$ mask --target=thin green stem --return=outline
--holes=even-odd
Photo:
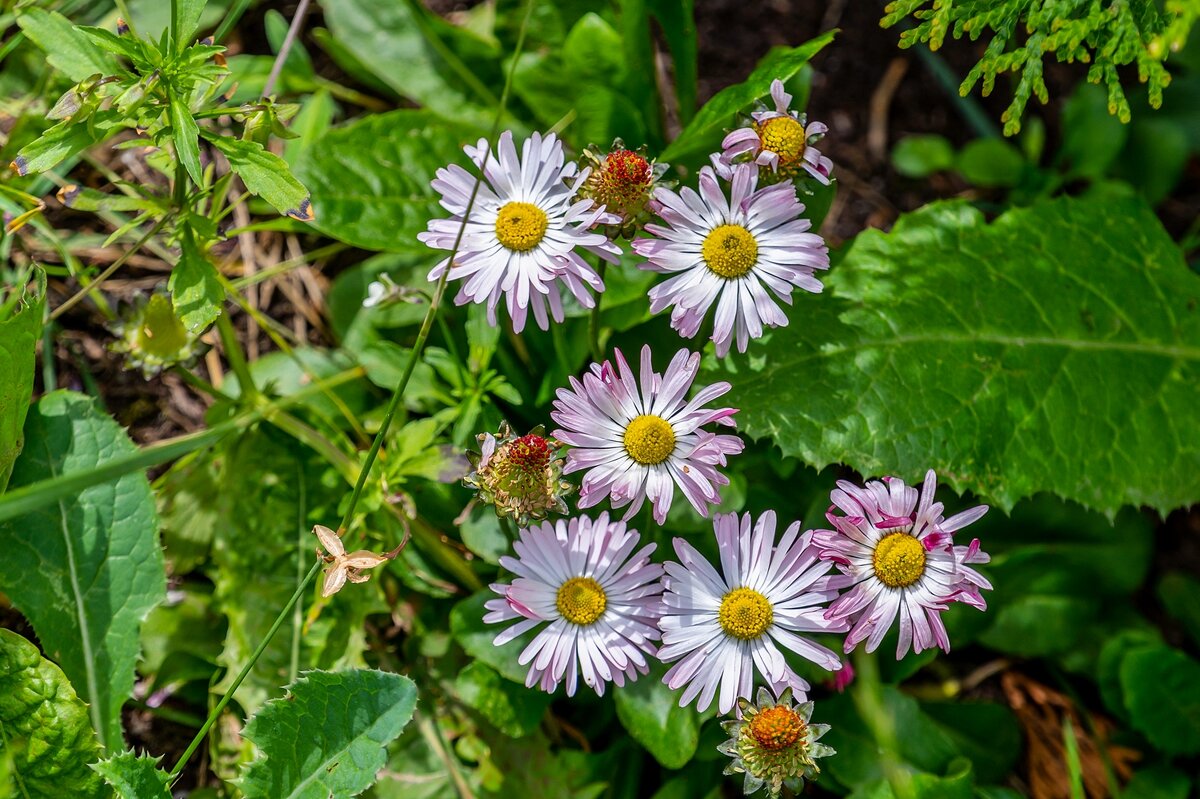
[[[593,358],[596,363],[602,362],[604,358],[604,351],[600,339],[601,332],[600,327],[601,305],[602,295],[596,295],[595,304],[589,316],[588,334]],[[604,278],[607,264],[604,260],[600,260],[597,272],[601,282]]]
[[[910,772],[906,769],[898,753],[898,745],[893,717],[884,702],[883,688],[875,655],[860,647],[852,655],[855,672],[855,679],[850,688],[851,697],[861,719],[865,722],[877,745],[880,765],[896,799],[915,799],[915,789]]]
[[[214,34],[214,41],[219,42],[223,41],[228,34],[240,19],[250,5],[251,0],[239,0],[235,6],[229,11]]]
[[[296,461],[298,496],[297,531],[296,573],[297,586],[303,584],[304,577],[305,553],[307,549],[306,539],[308,532],[306,524],[307,511],[306,478],[302,461]],[[301,633],[303,625],[303,607],[297,602],[294,606],[291,648],[289,662],[289,684],[295,681],[299,672],[301,641]]]
[[[174,784],[191,756],[196,750],[231,699],[272,640],[300,597],[322,566],[322,561],[318,559],[312,565],[307,574],[298,585],[285,607],[285,612],[279,614],[233,683],[210,713],[204,724],[196,734],[186,750],[180,757],[169,775],[169,784]]]
[[[258,394],[249,370],[245,355],[227,314],[223,313],[217,319],[217,329],[221,343],[230,366],[239,381],[239,393],[242,398],[253,398]]]
[[[96,289],[122,266],[144,245],[162,230],[172,216],[168,215],[158,222],[95,279],[87,284],[75,294],[52,311],[49,318],[52,320],[56,319]]]
[[[441,274],[406,367],[392,395],[379,430],[374,439],[364,461],[348,505],[338,529],[339,534],[344,534],[352,520],[359,500],[374,463],[425,345],[444,296],[450,270],[446,268]],[[282,625],[322,566],[322,562],[319,558],[313,564],[228,690],[209,715],[208,719],[176,763],[169,776],[169,782],[173,784],[186,764]],[[503,92],[490,137],[483,156],[485,162],[490,153],[490,144],[499,131],[515,71],[515,66],[523,46],[534,0],[527,0],[511,66],[507,74]],[[481,172],[476,178],[448,263],[453,263],[458,251],[482,181]]]
[[[319,382],[293,394],[256,407],[240,415],[203,430],[158,442],[128,455],[113,459],[94,469],[61,475],[8,491],[0,498],[0,522],[35,511],[62,498],[73,495],[91,486],[110,482],[124,474],[147,469],[170,461],[213,444],[232,433],[239,432],[264,419],[274,409],[281,409],[304,402],[329,389],[363,377],[364,369],[356,367]]]

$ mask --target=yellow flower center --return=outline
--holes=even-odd
[[[766,597],[752,589],[743,587],[732,590],[724,596],[718,612],[719,622],[723,630],[729,635],[744,640],[753,640],[759,638],[773,622],[773,609]]]
[[[635,418],[628,424],[623,437],[624,448],[632,459],[641,465],[654,465],[664,462],[674,452],[676,440],[674,432],[669,422],[659,416],[644,414]]]
[[[791,746],[804,735],[806,726],[799,714],[785,706],[776,706],[760,710],[749,722],[749,733],[759,746],[766,750],[777,751]]]
[[[924,547],[918,539],[906,532],[895,532],[884,537],[876,546],[873,556],[873,566],[876,577],[885,585],[891,588],[904,588],[917,582],[924,573],[926,560]]]
[[[762,148],[775,153],[779,156],[782,166],[793,164],[801,158],[806,146],[805,128],[796,118],[789,116],[773,117],[759,125],[759,135]]]
[[[495,222],[496,237],[502,245],[510,250],[523,252],[533,249],[542,241],[548,227],[548,218],[544,211],[531,203],[519,202],[509,202],[502,207]]]
[[[733,224],[724,224],[712,230],[706,237],[702,246],[702,256],[709,269],[714,273],[727,279],[735,279],[750,271],[757,262],[758,245],[751,233],[744,226]]]
[[[573,577],[564,582],[559,588],[556,598],[556,606],[563,618],[572,623],[584,626],[593,624],[604,614],[607,603],[606,595],[600,584],[591,577]]]

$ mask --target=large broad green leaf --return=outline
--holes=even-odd
[[[156,767],[160,759],[144,755],[140,756],[131,751],[125,751],[113,757],[92,765],[93,770],[101,775],[107,783],[115,789],[120,799],[169,799],[172,795],[169,789],[169,775]]]
[[[618,719],[635,740],[643,746],[666,768],[677,769],[686,765],[696,752],[699,741],[700,718],[693,708],[681,708],[678,703],[678,695],[667,687],[662,681],[663,668],[655,665],[650,674],[619,688],[613,688]]]
[[[101,756],[101,751],[84,705],[61,670],[42,656],[33,644],[9,630],[0,629],[0,757],[10,759],[8,776],[0,773],[0,795],[7,795],[10,780],[21,786],[16,796],[68,796],[84,799],[107,797],[108,793],[97,775],[87,765]]]
[[[486,109],[494,104],[498,93],[487,87],[485,78],[499,76],[498,52],[465,30],[451,25],[429,13],[418,3],[405,0],[384,3],[373,0],[325,0],[322,5],[326,21],[336,40],[352,52],[366,68],[397,93],[449,118],[483,124],[491,120],[492,112]]]
[[[386,746],[399,736],[415,710],[417,691],[412,681],[397,674],[365,669],[340,672],[311,671],[290,687],[288,697],[271,701],[248,722],[242,734],[261,751],[261,756],[248,766],[239,784],[247,799],[338,799],[355,796],[375,782],[377,772],[386,764]]]
[[[1119,671],[1121,685],[1133,727],[1143,733],[1157,748],[1170,755],[1191,755],[1200,752],[1200,663],[1179,650],[1160,645],[1132,649],[1122,660]]]
[[[841,461],[868,475],[895,474],[914,481],[929,467],[958,490],[971,490],[1008,510],[1020,498],[1047,491],[1112,516],[1123,504],[1142,505],[1165,510],[1200,499],[1200,416],[1200,281],[1150,210],[1136,200],[1100,201],[1063,198],[1008,212],[989,224],[979,211],[963,203],[937,203],[900,219],[890,234],[870,230],[859,236],[829,278],[830,294],[798,297],[790,326],[751,346],[750,358],[737,358],[730,404],[741,409],[737,419],[752,437],[770,436],[786,453],[818,466]]]
[[[758,100],[768,95],[774,78],[786,81],[801,69],[833,39],[834,32],[827,32],[795,48],[776,48],[767,55],[744,82],[725,88],[707,102],[675,140],[661,155],[661,160],[671,163],[684,161],[716,151],[727,129],[734,126],[738,114],[749,109]]]
[[[23,428],[32,393],[35,367],[36,344],[41,335],[45,293],[45,274],[38,269],[36,288],[11,305],[7,316],[0,310],[0,494],[5,490],[15,461],[23,446]]]
[[[143,618],[165,595],[165,580],[162,553],[158,542],[155,506],[149,483],[142,473],[129,473],[115,480],[86,488],[73,497],[0,524],[0,549],[5,555],[5,567],[0,572],[0,587],[31,622],[47,654],[59,663],[87,705],[102,746],[110,750],[123,748],[120,709],[132,691],[139,646],[138,631]],[[123,430],[87,396],[67,391],[55,391],[41,398],[30,411],[25,427],[26,446],[13,471],[12,487],[91,470],[136,451]]]
[[[476,142],[483,132],[463,124],[452,125],[425,111],[403,110],[372,116],[328,131],[302,154],[296,168],[297,175],[309,188],[320,215],[313,225],[328,235],[364,249],[431,253],[416,237],[431,218],[448,215],[438,204],[437,195],[429,185],[437,169],[451,162],[468,163],[460,147]]]
[[[25,34],[47,54],[47,60],[52,66],[66,74],[72,81],[81,82],[95,74],[111,75],[118,71],[114,59],[100,48],[86,35],[78,30],[72,22],[59,13],[31,7],[27,7],[18,13],[17,22]]]

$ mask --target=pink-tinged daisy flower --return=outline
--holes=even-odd
[[[775,105],[775,111],[763,110],[752,113],[753,123],[728,134],[723,141],[720,161],[726,165],[748,161],[768,169],[772,175],[781,178],[791,178],[805,171],[821,183],[829,184],[833,163],[813,146],[828,131],[827,126],[819,122],[807,123],[804,115],[790,110],[792,96],[785,91],[782,81],[775,79],[771,87],[771,95]]]
[[[559,388],[551,416],[560,426],[552,435],[573,448],[568,452],[564,473],[588,470],[582,482],[579,506],[586,509],[608,497],[614,509],[629,506],[624,518],[629,520],[649,498],[655,520],[662,525],[671,506],[676,484],[699,514],[707,516],[708,506],[719,503],[718,487],[730,483],[715,467],[726,465],[726,456],[740,453],[745,445],[736,435],[719,435],[700,429],[711,422],[734,428],[734,408],[705,408],[706,403],[729,392],[730,384],[724,381],[704,387],[689,401],[685,398],[699,370],[700,354],[679,350],[662,375],[653,371],[649,345],[642,347],[639,381],[619,350],[615,353],[616,368],[609,362],[594,364],[581,380],[571,377],[570,388]]]
[[[664,589],[663,644],[657,656],[665,662],[675,662],[663,679],[672,690],[685,686],[679,703],[683,707],[698,698],[697,710],[704,711],[718,694],[719,712],[728,713],[740,698],[750,698],[756,670],[777,694],[790,687],[802,699],[810,686],[786,664],[780,646],[833,672],[841,666],[837,654],[801,636],[805,633],[846,631],[845,621],[826,619],[824,604],[835,598],[846,578],[830,574],[832,564],[820,560],[810,532],[801,533],[799,521],[790,525],[776,546],[776,515],[770,511],[762,514],[751,531],[751,515],[717,515],[713,521],[721,562],[720,574],[688,542],[676,537],[673,544],[680,563],[665,563]]]
[[[798,199],[793,184],[787,182],[756,190],[759,175],[754,167],[740,166],[733,168],[728,201],[711,166],[700,169],[699,194],[687,187],[677,193],[661,187],[654,192],[654,208],[668,226],[648,224],[645,230],[657,238],[639,238],[632,243],[633,250],[648,259],[640,268],[674,275],[649,291],[652,312],[672,306],[671,326],[685,337],[695,337],[710,307],[716,305],[712,336],[718,356],[727,354],[735,333],[739,352],[745,352],[749,338],[760,338],[765,327],[785,327],[789,320],[774,298],[790,305],[794,286],[817,294],[824,288],[813,272],[829,268],[828,251],[821,236],[809,232],[812,222],[801,217],[805,207]]]
[[[522,529],[513,547],[518,557],[503,556],[500,565],[517,575],[511,584],[494,584],[489,587],[502,598],[487,601],[485,623],[517,622],[493,640],[498,647],[535,628],[543,627],[519,656],[519,664],[531,666],[525,683],[551,693],[565,679],[567,695],[574,696],[581,673],[584,683],[603,696],[607,681],[621,686],[648,672],[647,656],[656,654],[654,642],[661,637],[655,623],[661,614],[661,566],[649,562],[655,545],[651,543],[633,554],[641,536],[622,522],[609,522],[608,513],[601,513],[595,521],[583,516]]]
[[[833,504],[827,517],[836,530],[816,530],[813,537],[822,557],[836,563],[853,586],[826,611],[830,619],[854,624],[843,645],[847,654],[865,639],[867,652],[874,651],[899,617],[898,660],[911,648],[917,653],[935,645],[949,652],[949,640],[940,615],[950,602],[961,601],[981,609],[986,606],[979,589],[991,589],[990,583],[967,564],[988,562],[988,556],[979,550],[978,539],[969,546],[954,546],[951,535],[983,516],[989,507],[981,505],[944,520],[942,503],[933,501],[937,476],[930,469],[920,491],[890,476],[861,487],[842,480],[830,496]]]
[[[603,291],[603,281],[575,250],[579,247],[615,264],[621,251],[604,235],[590,230],[595,224],[619,221],[589,200],[572,201],[588,172],[576,175],[577,164],[564,162],[563,147],[554,134],[534,134],[526,141],[518,159],[511,131],[503,132],[494,153],[483,139],[464,150],[484,175],[452,265],[448,258],[430,271],[429,280],[437,280],[449,266],[449,279],[464,281],[455,299],[456,304],[487,303],[490,322],[496,324],[496,309],[503,294],[515,332],[523,329],[530,309],[541,329],[548,329],[548,316],[560,322],[564,319],[560,281],[585,309],[596,303],[589,289]],[[458,164],[439,169],[431,186],[442,194],[441,205],[454,215],[448,219],[434,219],[417,238],[432,248],[453,251],[477,178]]]

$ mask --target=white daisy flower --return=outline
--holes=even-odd
[[[582,380],[570,378],[570,388],[559,388],[551,416],[561,427],[551,435],[570,446],[564,473],[588,470],[582,482],[579,504],[581,508],[592,507],[608,496],[614,509],[629,506],[624,518],[629,520],[649,498],[656,522],[664,524],[677,485],[697,512],[706,516],[709,506],[720,502],[717,486],[728,485],[729,480],[715,468],[726,464],[726,455],[741,453],[745,445],[736,435],[719,435],[700,429],[711,422],[734,428],[734,408],[705,408],[706,403],[730,391],[730,384],[722,381],[702,388],[690,401],[685,398],[699,370],[700,354],[679,350],[662,376],[653,371],[649,345],[641,351],[640,384],[620,351],[615,351],[616,369],[608,362],[594,364]]]
[[[824,288],[813,272],[829,268],[828,251],[821,236],[810,232],[811,222],[801,217],[805,208],[790,181],[759,189],[757,168],[743,165],[733,168],[728,201],[711,166],[700,169],[699,194],[686,186],[678,194],[664,187],[655,190],[653,206],[667,226],[648,224],[644,230],[657,238],[640,238],[631,243],[634,250],[648,260],[640,268],[674,275],[649,291],[653,313],[672,306],[671,324],[683,337],[695,337],[710,307],[716,306],[712,336],[718,356],[727,354],[735,334],[739,352],[745,352],[749,338],[762,337],[764,327],[785,327],[789,320],[774,298],[790,305],[794,286],[818,294]]]
[[[822,558],[837,563],[852,587],[826,611],[830,619],[853,624],[843,646],[847,654],[865,639],[867,652],[873,652],[899,617],[898,660],[911,649],[917,653],[936,645],[949,652],[949,640],[940,615],[950,602],[961,601],[980,609],[987,607],[979,591],[992,585],[966,563],[988,563],[988,556],[979,550],[978,539],[969,546],[954,546],[950,535],[984,516],[989,506],[981,505],[944,520],[942,503],[933,501],[936,485],[935,472],[929,470],[921,491],[889,476],[861,487],[842,480],[831,494],[832,507],[827,517],[836,530],[818,530],[813,534]]]
[[[648,672],[647,655],[654,656],[660,634],[655,623],[661,614],[661,566],[649,562],[656,545],[650,544],[631,555],[641,536],[622,522],[609,522],[608,513],[601,513],[595,521],[583,516],[522,529],[513,547],[519,557],[501,557],[500,565],[517,575],[511,585],[494,584],[489,587],[502,597],[487,601],[484,622],[497,623],[520,620],[495,638],[497,647],[545,624],[518,658],[521,665],[531,665],[525,684],[552,693],[565,678],[567,695],[574,696],[581,673],[584,683],[603,696],[607,681],[621,686]]]
[[[524,144],[520,159],[517,155],[511,131],[503,132],[494,153],[484,139],[463,149],[484,174],[448,278],[464,281],[455,300],[456,304],[487,303],[490,322],[496,324],[496,308],[503,294],[515,332],[523,330],[530,309],[541,329],[548,329],[548,318],[564,320],[559,280],[584,308],[592,308],[596,300],[588,289],[603,292],[603,281],[575,250],[578,246],[615,264],[621,251],[604,235],[590,230],[595,224],[619,221],[589,200],[572,201],[588,172],[577,174],[577,164],[564,162],[563,147],[554,134],[533,134]],[[439,169],[431,186],[442,194],[441,205],[454,215],[448,219],[434,219],[418,238],[432,248],[453,251],[477,178],[458,164]],[[448,258],[430,271],[429,280],[438,280],[448,264]]]
[[[665,563],[664,592],[665,613],[660,622],[664,643],[657,656],[664,662],[678,661],[663,678],[671,690],[685,686],[679,703],[684,707],[698,697],[697,710],[704,711],[718,694],[719,712],[728,713],[740,698],[750,698],[756,670],[778,695],[789,686],[802,699],[810,686],[787,665],[780,646],[833,672],[842,665],[834,652],[803,637],[801,633],[845,631],[846,622],[826,619],[823,605],[836,597],[846,578],[829,574],[832,564],[820,560],[810,532],[800,533],[800,522],[793,522],[775,546],[776,515],[770,510],[761,515],[751,531],[751,515],[717,515],[713,520],[721,562],[720,574],[688,542],[676,537],[673,544],[680,563]]]
[[[728,134],[722,142],[723,151],[719,157],[721,163],[727,166],[748,160],[782,178],[791,178],[804,171],[823,184],[828,185],[833,165],[831,160],[820,153],[814,145],[829,129],[821,122],[807,123],[805,116],[789,109],[792,96],[785,91],[782,81],[775,79],[771,87],[771,96],[775,103],[775,111],[765,109],[752,113],[753,123]]]

